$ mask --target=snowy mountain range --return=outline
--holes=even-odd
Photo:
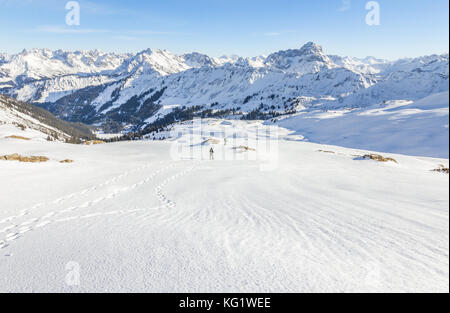
[[[0,92],[21,100],[39,105],[65,120],[105,126],[119,130],[127,126],[140,130],[162,118],[175,110],[245,115],[256,110],[262,114],[283,114],[313,109],[326,110],[340,108],[358,108],[394,100],[417,100],[449,89],[449,53],[395,61],[382,60],[371,57],[363,59],[326,55],[318,44],[310,42],[297,49],[280,51],[267,56],[244,58],[235,56],[214,58],[196,52],[178,56],[168,51],[147,49],[136,54],[118,54],[95,51],[81,51],[71,52],[42,49],[25,50],[15,55],[0,54]]]

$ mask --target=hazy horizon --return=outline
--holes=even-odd
[[[149,49],[155,51],[159,50],[164,51],[168,51],[178,56],[185,55],[183,54],[198,53],[206,55],[214,58],[231,57],[235,56],[248,58],[265,56],[266,57],[272,53],[275,53],[279,51],[294,49],[300,49],[303,45],[302,43],[296,47],[284,49],[277,50],[267,54],[247,55],[230,54],[214,55],[210,55],[201,51],[188,51],[177,53],[168,49],[161,48],[157,47],[150,47],[139,50],[127,51],[110,51],[98,48],[86,49],[52,49],[45,47],[40,47],[24,48],[18,51],[11,53],[0,51],[0,54],[15,55],[22,53],[25,49],[27,51],[36,50],[44,50],[46,49],[54,52],[60,50],[66,52],[98,51],[103,53],[122,54],[137,54]],[[415,55],[388,59],[376,56],[377,55],[356,56],[352,55],[340,55],[331,53],[327,53],[327,48],[315,42],[315,43],[320,45],[323,49],[324,53],[329,56],[333,55],[337,55],[343,57],[352,57],[360,59],[370,58],[374,58],[382,60],[393,61],[406,58],[417,58],[429,55],[440,55],[449,54],[449,50],[445,51],[427,54],[425,55]]]

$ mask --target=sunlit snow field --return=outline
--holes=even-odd
[[[44,155],[51,159],[46,163],[36,164],[0,161],[0,291],[129,292],[390,292],[449,292],[449,179],[447,174],[431,171],[442,165],[448,167],[448,159],[380,153],[399,162],[381,162],[361,159],[368,151],[305,142],[299,134],[269,123],[215,120],[207,120],[199,124],[188,122],[174,127],[171,140],[127,142],[90,146],[64,144],[37,138],[29,141],[3,138],[10,131],[3,125],[0,141],[0,154]],[[75,268],[79,274],[79,281],[73,285],[70,276]],[[76,162],[63,165],[57,161],[70,158]],[[209,160],[209,150],[213,146],[215,160]]]

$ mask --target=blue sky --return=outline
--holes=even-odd
[[[196,51],[215,56],[235,54],[246,56],[267,54],[280,50],[299,47],[307,41],[313,41],[323,46],[326,53],[361,57],[370,55],[390,59],[448,52],[449,21],[448,17],[449,5],[447,0],[379,0],[381,17],[379,26],[369,26],[364,22],[368,11],[364,8],[368,1],[362,0],[206,0],[130,0],[126,1],[108,0],[79,0],[81,11],[80,26],[66,26],[66,0],[0,0],[0,52],[16,53],[25,48],[43,48],[73,50],[82,49],[96,49],[118,52],[134,52],[149,48],[167,49],[177,53]]]

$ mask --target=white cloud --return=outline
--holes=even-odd
[[[265,35],[263,36],[279,36],[283,33],[279,32],[268,32],[263,34]]]
[[[148,35],[162,35],[177,34],[176,32],[168,31],[163,31],[145,30],[130,30],[129,33],[131,34]]]
[[[81,8],[84,13],[85,10],[88,14],[95,15],[128,15],[137,13],[137,11],[127,8],[117,8],[113,6],[106,4],[101,4],[97,2],[89,1],[85,1],[81,0],[80,3]]]
[[[273,37],[275,36],[279,36],[291,33],[295,33],[297,31],[293,30],[285,30],[281,31],[270,31],[262,34],[265,36]]]
[[[110,32],[109,30],[97,29],[90,29],[74,27],[61,26],[57,25],[40,25],[42,26],[38,26],[34,29],[31,31],[38,32],[46,33],[63,34],[78,34],[97,33],[105,33]]]
[[[343,12],[347,11],[351,9],[351,0],[342,0],[341,6],[338,10],[338,11]]]
[[[121,31],[104,29],[84,28],[72,26],[62,25],[40,25],[31,30],[27,30],[27,32],[47,33],[52,34],[86,34],[105,33],[109,33],[114,35],[113,39],[122,40],[137,40],[142,39],[138,37],[144,37],[152,35],[179,35],[184,33],[173,32],[175,31],[135,30]]]
[[[135,41],[140,40],[140,38],[131,36],[127,36],[120,35],[116,36],[114,36],[111,38],[115,40],[128,41]]]

